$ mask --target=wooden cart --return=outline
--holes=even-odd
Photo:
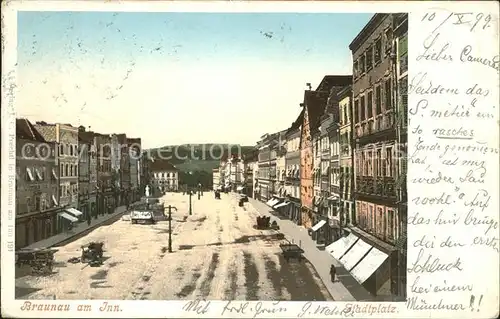
[[[288,263],[290,259],[296,259],[299,261],[301,261],[303,257],[302,255],[305,251],[296,244],[290,243],[281,243],[280,246],[283,256]]]
[[[44,275],[51,274],[52,272],[54,260],[54,254],[58,251],[57,249],[43,248],[37,249],[22,249],[16,252],[16,265],[20,267],[24,265],[29,265],[31,268],[33,274],[38,275]]]

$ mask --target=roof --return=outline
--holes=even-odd
[[[371,34],[375,28],[377,26],[387,17],[391,15],[387,13],[377,13],[373,15],[373,16],[369,21],[349,45],[349,49],[353,52],[357,50],[365,40]]]
[[[93,143],[94,139],[94,133],[92,132],[78,132],[78,138],[79,142],[88,143]]]
[[[153,171],[159,172],[160,171],[179,171],[179,169],[169,162],[165,160],[155,160],[151,162],[150,163],[150,170]]]
[[[302,108],[302,109],[296,120],[292,123],[291,127],[286,131],[285,135],[291,134],[293,132],[299,129],[300,126],[302,125],[305,108]]]
[[[306,90],[304,95],[304,99],[305,107],[307,107],[308,114],[309,120],[309,124],[311,132],[319,128],[320,122],[321,117],[325,110],[326,103],[328,98],[329,92],[322,91],[320,92]]]
[[[48,124],[44,122],[37,122],[37,124],[33,125],[36,129],[43,137],[46,141],[51,142],[55,142],[57,141],[56,130],[56,126],[53,124]]]
[[[341,86],[341,87],[352,84],[352,75],[326,75],[322,80],[318,86],[319,87],[315,90],[318,91],[330,91],[331,88],[335,86]]]
[[[21,139],[37,141],[41,142],[45,142],[46,141],[42,134],[41,134],[29,120],[22,118],[24,119],[16,119],[16,137]]]

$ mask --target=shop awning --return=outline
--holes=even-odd
[[[352,276],[360,283],[362,284],[378,269],[389,256],[375,247],[373,247],[369,252],[367,256],[361,260],[361,261],[351,272]]]
[[[56,195],[52,195],[52,200],[54,205],[57,206],[58,206],[58,202],[55,196]]]
[[[339,199],[340,197],[341,196],[335,194],[333,195],[329,197],[328,196],[328,200],[335,201]]]
[[[350,272],[355,265],[364,257],[372,247],[372,246],[360,239],[353,246],[340,260],[340,261],[344,267],[344,268]]]
[[[272,198],[266,202],[266,205],[271,206],[271,202],[272,202],[276,199]]]
[[[79,217],[83,215],[83,213],[74,208],[70,208],[66,209],[66,211],[67,212],[72,215],[76,217]]]
[[[30,181],[34,181],[34,177],[32,172],[30,168],[26,168],[28,176],[29,176]]]
[[[238,186],[237,189],[237,191],[240,191],[244,189],[244,187],[242,186]]]
[[[72,216],[67,213],[61,212],[63,213],[58,213],[58,217],[59,216],[73,223],[76,222],[78,222],[78,219]]]
[[[52,175],[54,179],[58,179],[57,176],[55,169],[53,167],[52,171]]]
[[[314,232],[318,230],[326,224],[326,221],[325,220],[321,220],[311,228]]]
[[[270,203],[269,206],[271,206],[271,207],[277,204],[280,200],[278,199],[273,198]]]
[[[340,260],[343,255],[355,244],[358,239],[360,238],[351,233],[347,237],[343,237],[326,247],[325,250],[333,256],[336,260]]]
[[[281,203],[280,203],[274,206],[274,208],[278,208],[286,206],[290,204],[290,202],[286,201]]]

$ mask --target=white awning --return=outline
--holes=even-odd
[[[52,175],[54,179],[57,179],[57,175],[55,170],[53,167],[52,171]]]
[[[59,216],[70,221],[71,222],[78,222],[78,219],[66,213],[62,212],[63,213],[58,213],[58,217]]]
[[[336,260],[340,260],[343,255],[352,247],[359,238],[353,234],[352,233],[347,236],[348,237],[343,237],[329,245],[324,249],[333,256]]]
[[[270,206],[271,202],[275,200],[274,198],[271,199],[266,202],[266,205]]]
[[[42,176],[39,169],[35,169],[36,175],[38,179],[38,180],[42,180]]]
[[[83,213],[79,211],[74,208],[70,208],[66,209],[66,211],[67,212],[76,217],[82,216],[83,214]]]
[[[286,206],[290,204],[291,203],[286,201],[281,203],[280,203],[274,206],[274,208],[278,208]]]
[[[278,199],[273,198],[270,203],[269,206],[271,206],[271,207],[277,204],[279,201]]]
[[[238,186],[237,189],[239,191],[244,189],[244,187],[242,186]]]
[[[52,200],[54,205],[57,206],[58,206],[58,202],[55,196],[56,195],[52,195]]]
[[[362,284],[378,269],[389,256],[375,247],[373,247],[369,252],[367,256],[361,260],[361,261],[351,272],[352,276],[360,283]]]
[[[28,176],[29,176],[30,181],[34,181],[34,177],[32,172],[30,168],[26,168]]]
[[[372,247],[372,246],[360,239],[353,246],[340,260],[340,261],[346,270],[350,272],[352,269],[363,257]]]
[[[320,220],[317,224],[312,227],[312,231],[314,231],[314,232],[318,230],[326,224],[326,221],[324,220]]]
[[[335,194],[329,197],[328,196],[328,200],[337,200],[341,197],[340,196]]]

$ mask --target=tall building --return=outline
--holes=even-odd
[[[277,150],[279,147],[279,133],[272,134],[264,134],[259,142],[258,165],[259,169],[258,178],[259,199],[267,201],[270,200],[276,193],[276,162]]]
[[[141,138],[127,138],[127,142],[129,149],[130,185],[131,190],[130,194],[131,198],[130,197],[131,202],[137,201],[141,198],[140,187],[139,183],[140,181],[139,169],[140,165],[139,161],[141,152],[142,152],[141,147]]]
[[[115,202],[115,194],[112,185],[112,148],[111,137],[108,135],[100,134],[96,133],[97,161],[97,187],[98,191],[97,196],[97,208],[98,214],[107,214],[112,213],[117,205]]]
[[[56,143],[58,149],[57,158],[60,174],[59,179],[60,183],[59,187],[58,202],[60,206],[77,209],[78,205],[78,166],[79,162],[78,155],[78,129],[69,124],[49,124],[45,122],[37,122],[35,127],[45,139],[47,141]]]
[[[79,151],[78,179],[79,187],[79,191],[78,210],[84,214],[83,219],[88,220],[91,218],[91,206],[93,202],[95,206],[95,194],[92,201],[91,199],[91,195],[93,191],[90,184],[92,148],[94,139],[93,134],[85,131],[85,127],[81,126],[78,131]]]
[[[343,235],[347,235],[348,229],[355,224],[354,182],[354,164],[353,162],[354,158],[352,154],[354,149],[354,143],[352,125],[352,101],[351,97],[352,93],[352,87],[348,86],[338,93],[340,113],[339,143],[340,153],[340,208],[343,213],[342,215],[343,219],[342,221],[338,220],[341,224],[344,231]]]
[[[356,145],[354,152],[355,170],[356,225],[350,231],[362,241],[358,243],[367,243],[367,254],[356,267],[368,267],[373,254],[385,256],[384,262],[376,269],[371,269],[373,274],[369,277],[357,278],[368,290],[379,295],[397,295],[402,293],[398,283],[399,270],[397,242],[403,231],[404,226],[399,212],[398,195],[396,184],[399,173],[399,163],[396,155],[399,147],[398,140],[398,131],[396,123],[395,83],[397,76],[394,65],[395,54],[393,37],[396,14],[375,14],[350,44],[353,60],[353,83],[352,87],[354,134]],[[354,249],[361,249],[361,245]]]
[[[153,160],[150,165],[151,175],[152,178],[151,183],[153,187],[153,194],[162,194],[166,192],[175,192],[179,190],[179,169],[166,160]]]
[[[258,150],[255,148],[243,155],[244,168],[243,166],[244,177],[243,175],[244,181],[244,193],[249,197],[254,197],[254,191],[255,179],[254,172],[258,165]]]
[[[212,170],[213,186],[213,190],[218,190],[220,186],[220,177],[219,168],[215,168]]]
[[[407,239],[407,155],[407,140],[408,110],[407,106],[408,102],[407,98],[408,80],[408,13],[395,14],[394,25],[394,38],[396,49],[395,72],[396,72],[395,83],[397,95],[396,100],[396,122],[397,142],[400,148],[399,156],[397,157],[398,167],[396,182],[399,227],[400,231],[398,238],[395,242],[398,254],[398,271],[397,275],[398,287],[397,291],[399,299],[406,300],[406,281]]]
[[[61,213],[58,200],[59,176],[59,170],[56,161],[56,155],[55,142],[46,140],[27,119],[16,119],[16,200],[15,223],[15,242],[16,250],[57,234],[59,230],[58,226]]]

